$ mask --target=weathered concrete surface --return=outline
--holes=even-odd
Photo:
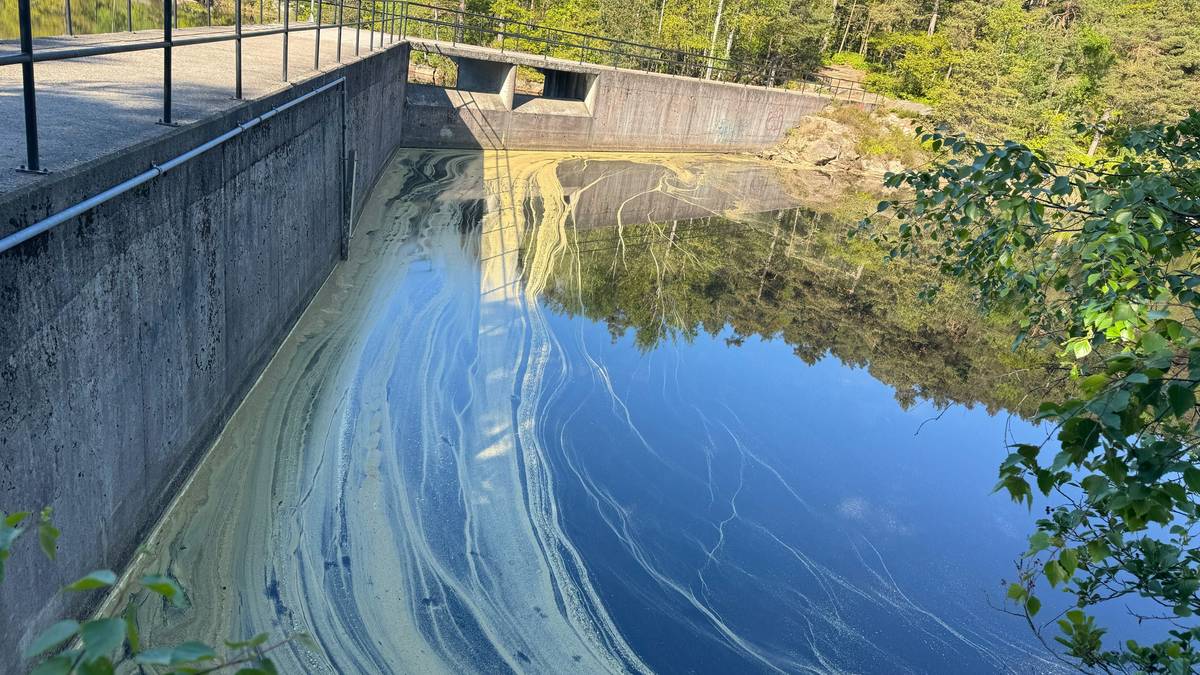
[[[471,89],[473,81],[459,84],[459,89],[432,93],[437,87],[416,84],[410,87],[406,108],[404,136],[406,145],[420,147],[503,148],[513,150],[559,149],[645,151],[755,151],[777,144],[799,120],[828,106],[834,99],[823,95],[657,74],[477,47],[409,39],[417,48],[461,59],[486,60],[581,75],[571,78],[574,100],[516,97],[511,106],[497,106]],[[569,78],[547,76],[548,82]]]
[[[56,173],[136,143],[165,135],[171,129],[155,123],[162,117],[163,57],[159,49],[36,64],[35,71],[42,166]],[[190,123],[241,104],[234,97],[234,42],[180,46],[173,50],[173,115],[175,122]],[[26,162],[20,67],[0,66],[0,118],[9,121],[0,127],[0,192],[41,181],[41,177],[11,170]],[[248,100],[258,99],[289,85],[282,78],[283,36],[275,35],[243,40],[243,97]],[[140,31],[133,33],[35,39],[35,51],[113,43],[152,42],[163,39],[161,31]],[[289,34],[289,82],[298,82],[312,75],[316,30]],[[389,35],[344,29],[342,36],[342,61],[353,60],[357,38],[361,57],[380,48],[381,40],[393,41]],[[337,68],[337,29],[321,29],[320,64],[322,70]],[[176,30],[179,37],[231,32],[230,27]],[[0,41],[0,55],[20,51],[14,41]],[[269,24],[245,29],[274,28]]]
[[[9,562],[9,579],[0,588],[0,672],[17,672],[16,653],[52,619],[81,611],[94,598],[84,594],[54,595],[61,584],[97,568],[121,569],[163,509],[167,500],[210,444],[336,262],[342,237],[342,98],[336,88],[283,113],[176,170],[0,256],[0,508],[8,511],[52,505],[63,533],[58,564],[47,564],[32,546],[24,546]],[[399,45],[297,84],[297,91],[281,91],[64,172],[0,197],[0,237],[197,145],[270,108],[343,74],[347,77],[348,148],[358,155],[357,196],[361,200],[398,141],[408,59],[408,45]]]

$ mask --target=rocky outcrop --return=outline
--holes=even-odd
[[[758,154],[763,158],[802,168],[822,168],[829,170],[874,175],[900,171],[911,165],[914,154],[919,152],[914,137],[915,123],[890,112],[867,112],[842,108],[805,118],[791,130],[782,144]]]

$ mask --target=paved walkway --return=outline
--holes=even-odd
[[[160,49],[35,64],[41,166],[53,172],[65,169],[168,132],[169,128],[156,124],[162,115],[163,57]],[[234,42],[221,42],[180,47],[173,49],[173,116],[178,123],[190,123],[234,106]],[[0,66],[0,194],[43,178],[14,170],[26,162],[20,65]],[[282,35],[249,38],[243,41],[243,98],[261,98],[288,85],[282,79]],[[34,50],[161,40],[161,30],[37,39]],[[289,34],[289,81],[296,82],[312,75],[316,30]],[[337,28],[321,29],[320,66],[323,71],[336,67]],[[342,62],[354,59],[356,30],[343,27]],[[231,32],[230,27],[176,30],[175,36]],[[372,34],[364,29],[358,37],[360,58],[368,55]],[[14,40],[0,42],[0,55],[19,51]],[[373,40],[377,51],[384,36],[376,32]]]

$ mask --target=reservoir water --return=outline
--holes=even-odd
[[[401,151],[382,175],[355,227],[349,259],[335,270],[145,547],[136,569],[173,575],[188,592],[184,608],[135,594],[145,643],[309,631],[321,649],[278,652],[286,672],[646,672],[683,673],[830,672],[1047,672],[1055,666],[1020,620],[996,610],[1033,516],[991,491],[1007,433],[1021,433],[1022,365],[1007,349],[1008,337],[960,305],[915,303],[925,272],[882,265],[870,245],[841,239],[848,226],[837,198],[815,208],[792,179],[759,162],[718,157]]]

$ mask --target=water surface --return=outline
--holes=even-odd
[[[911,300],[926,278],[906,268],[880,268],[877,250],[843,242],[837,207],[804,207],[789,179],[756,162],[712,157],[402,151],[384,173],[356,227],[349,261],[337,267],[151,540],[138,568],[172,574],[188,591],[189,606],[178,610],[137,595],[147,640],[234,638],[260,632],[310,631],[322,652],[284,651],[283,666],[306,672],[1028,672],[1054,669],[1020,621],[995,610],[1032,516],[990,492],[1007,429],[1027,430],[1004,410],[1019,408],[1027,385],[1004,334],[959,305],[917,306]]]

